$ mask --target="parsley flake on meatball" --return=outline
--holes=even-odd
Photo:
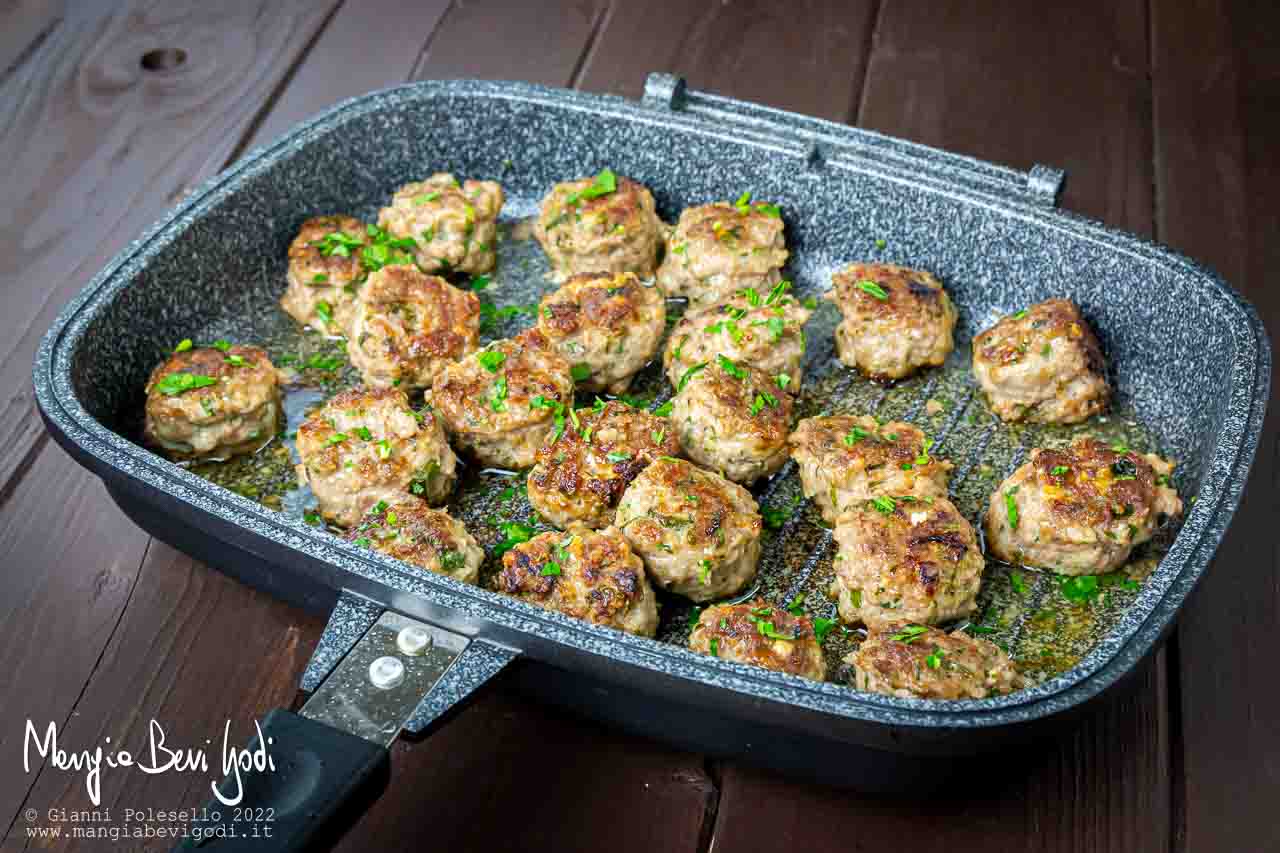
[[[147,442],[173,460],[219,460],[255,452],[276,436],[282,421],[281,398],[277,373],[264,350],[257,347],[236,345],[221,341],[210,347],[193,347],[188,339],[153,371],[146,386],[144,436]]]
[[[560,288],[542,298],[537,321],[538,327],[572,366],[578,387],[588,391],[604,391],[619,395],[629,387],[633,376],[653,358],[665,330],[666,313],[665,298],[658,286],[643,282],[632,273],[580,274],[573,276]]]
[[[758,599],[748,603],[711,605],[702,611],[689,639],[689,646],[692,650],[731,661],[753,665],[818,681],[826,680],[826,663],[812,622],[808,617],[794,615]]]
[[[1101,346],[1077,305],[1066,299],[1050,299],[1001,319],[996,325],[976,336],[973,346],[973,371],[993,410],[1002,420],[1068,424],[1079,422],[1107,410],[1110,396]]]
[[[874,379],[893,380],[904,378],[927,366],[941,366],[954,347],[953,333],[957,320],[957,312],[945,290],[932,274],[896,265],[855,263],[832,275],[832,289],[826,298],[837,305],[844,317],[834,333],[840,361]]]
[[[988,547],[994,555],[1005,562],[1047,568],[1066,575],[1103,574],[1125,563],[1134,547],[1150,539],[1159,526],[1182,513],[1182,504],[1169,478],[1174,466],[1154,454],[1139,454],[1122,446],[1109,446],[1091,438],[1079,438],[1065,449],[1037,449],[991,496],[985,520]]]
[[[534,234],[548,257],[554,272],[562,277],[580,273],[610,273],[631,272],[646,278],[654,274],[664,226],[657,215],[654,199],[647,188],[606,168],[596,176],[556,184],[542,202],[541,211],[534,226]]]
[[[302,461],[298,471],[300,480],[309,486],[319,502],[319,512],[327,521],[346,528],[358,523],[364,514],[379,501],[394,503],[412,494],[434,504],[446,500],[456,480],[457,461],[436,415],[430,410],[414,412],[404,392],[397,389],[354,388],[337,394],[307,418],[297,431],[296,446]]]
[[[707,307],[728,299],[737,291],[748,287],[767,294],[781,279],[781,270],[789,255],[785,245],[784,224],[777,207],[763,202],[751,203],[749,195],[745,194],[736,203],[718,202],[684,209],[667,244],[667,253],[658,272],[658,281],[668,296],[686,296],[692,307]]]
[[[581,409],[562,419],[562,426],[551,442],[537,451],[537,463],[528,477],[527,488],[530,504],[542,517],[562,528],[578,521],[593,529],[612,524],[615,509],[624,491],[641,471],[659,457],[678,455],[680,448],[675,432],[667,419],[634,409],[620,401],[598,402],[594,408]]]
[[[834,524],[843,509],[857,502],[881,496],[910,495],[923,498],[946,496],[952,463],[929,454],[932,443],[916,426],[902,422],[881,423],[871,416],[832,415],[803,419],[790,435],[791,453],[797,463],[805,495],[814,501],[828,523]]]

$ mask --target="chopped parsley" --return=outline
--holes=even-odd
[[[925,658],[925,662],[928,667],[932,669],[937,669],[941,667],[946,652],[935,645],[929,655]]]
[[[712,569],[712,562],[708,559],[705,558],[700,561],[699,575],[698,575],[700,583],[707,586],[710,582],[710,578]]]
[[[1014,497],[1019,487],[1015,486],[1006,491],[1004,497],[1007,516],[1011,528],[1017,530],[1019,523],[1019,512],[1015,497]]]
[[[813,623],[814,631],[817,641],[820,645],[824,643],[826,638],[836,625],[836,620],[821,617],[817,617]]]
[[[712,656],[719,657],[719,638],[713,637],[709,641],[709,651]]]
[[[380,439],[375,445],[380,459],[384,460],[389,458],[393,454],[393,449],[390,443],[387,439]]]
[[[1050,472],[1052,476],[1062,476],[1070,472],[1069,466],[1061,465],[1053,467]]]
[[[554,576],[558,576],[562,574],[562,569],[561,564],[553,560],[544,564],[540,571],[540,575],[545,577]]]
[[[1027,587],[1023,573],[1015,570],[1010,573],[1010,584],[1015,593],[1023,596],[1027,591]]]
[[[848,446],[852,447],[857,443],[869,437],[870,434],[862,428],[855,426],[843,437],[843,442]]]
[[[780,390],[786,390],[792,380],[789,374],[782,373],[775,376],[775,381]]]
[[[494,554],[499,557],[517,545],[529,541],[534,534],[534,530],[531,526],[518,522],[504,522],[499,525],[499,530],[505,537],[495,546]]]
[[[754,416],[758,415],[766,405],[770,407],[777,407],[778,401],[776,397],[766,392],[763,392],[756,395],[753,402],[750,407],[750,414]]]
[[[881,301],[887,301],[889,297],[885,289],[878,283],[868,279],[857,281],[857,288]]]
[[[412,201],[415,206],[420,206],[436,200],[440,198],[441,194],[440,192],[432,192],[428,193],[422,194],[413,197]]]
[[[582,199],[591,199],[606,195],[616,191],[617,186],[615,173],[607,167],[596,176],[592,185],[578,193],[571,194],[566,200],[568,205],[575,205]]]
[[[717,356],[717,361],[718,365],[724,372],[737,379],[742,380],[747,378],[747,371],[732,360],[722,354]]]
[[[1063,577],[1060,582],[1060,591],[1067,600],[1078,603],[1086,603],[1098,595],[1100,591],[1097,577],[1090,575]]]
[[[622,452],[611,452],[606,455],[607,460],[611,462],[620,462],[629,460],[632,456],[628,453]]]
[[[898,633],[892,635],[890,639],[907,644],[911,644],[916,639],[927,632],[928,628],[923,625],[912,624],[904,626]]]
[[[703,370],[707,367],[707,362],[701,362],[691,367],[682,375],[677,387],[677,393],[683,391],[692,377]],[[670,405],[670,401],[669,403],[664,405]]]
[[[154,389],[167,396],[174,396],[190,390],[217,384],[219,380],[212,377],[184,372],[176,372],[167,375],[154,385]]]
[[[361,440],[366,441],[372,440],[372,433],[366,426],[361,426],[354,429],[353,431]]]
[[[1015,320],[1021,319],[1027,315],[1027,311],[1025,308],[1014,313],[1012,316]]]
[[[189,338],[183,340],[174,348],[173,353],[180,353],[192,349],[193,345],[193,341]]]
[[[740,213],[744,214],[748,213],[750,209],[751,195],[750,191],[744,191],[734,204],[734,205]]]
[[[894,498],[887,496],[879,496],[874,498],[869,502],[872,507],[883,514],[890,515],[896,510],[896,502]]]
[[[325,325],[330,325],[333,321],[332,306],[326,300],[318,300],[315,305],[315,311]]]
[[[327,439],[327,445],[336,445],[344,442],[348,440],[348,436],[344,433],[340,432],[333,432]]]
[[[667,400],[652,413],[656,416],[661,417],[665,417],[669,416],[673,408],[673,401]],[[683,383],[688,374],[686,374],[686,377],[682,377],[682,383]]]
[[[224,353],[228,352],[232,345],[230,342],[224,339],[215,340],[211,345],[212,347]]]
[[[505,362],[506,356],[503,352],[496,350],[485,350],[477,353],[476,358],[483,368],[491,373],[496,373],[502,366]]]
[[[501,412],[506,410],[506,401],[508,394],[508,379],[504,376],[500,376],[494,382],[491,389],[489,401],[491,409],[495,412]]]
[[[571,366],[571,377],[576,382],[580,382],[584,381],[590,377],[592,372],[591,366],[584,362],[580,362]]]
[[[802,607],[805,596],[802,592],[795,596],[787,605],[785,609],[794,616],[802,616],[804,612]]]

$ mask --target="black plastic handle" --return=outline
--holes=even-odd
[[[226,852],[241,851],[293,853],[307,850],[326,849],[339,839],[345,829],[384,791],[389,779],[389,749],[281,708],[269,712],[260,725],[274,769],[242,771],[238,785],[233,774],[219,784],[219,792],[231,799],[238,790],[244,791],[238,806],[225,806],[216,796],[207,807],[208,820],[192,823],[191,834],[173,849]],[[252,756],[261,745],[256,735],[247,748]]]

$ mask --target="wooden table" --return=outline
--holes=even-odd
[[[249,590],[145,536],[110,502],[101,485],[48,440],[35,412],[28,372],[36,343],[56,313],[102,264],[188,190],[252,148],[339,99],[408,80],[444,77],[515,79],[637,96],[647,71],[674,70],[697,87],[873,129],[1026,169],[1036,161],[1068,169],[1064,207],[1165,242],[1216,268],[1259,308],[1273,333],[1280,328],[1280,289],[1267,278],[1280,259],[1280,17],[1271,4],[1125,0],[992,4],[986,12],[950,10],[934,0],[727,2],[716,0],[453,0],[260,0],[118,4],[118,9],[64,8],[55,0],[6,0],[0,3],[0,559],[0,828],[21,848],[24,808],[87,805],[77,774],[21,771],[23,721],[59,721],[67,745],[141,744],[149,719],[162,719],[173,742],[195,743],[289,701],[323,622]],[[342,850],[840,850],[1255,851],[1280,849],[1280,698],[1275,641],[1280,625],[1278,407],[1273,402],[1250,486],[1230,534],[1170,642],[1141,673],[1139,683],[1050,749],[1034,770],[999,789],[889,800],[802,785],[751,768],[675,751],[494,692],[424,744],[395,746],[393,787],[340,844]],[[176,808],[206,801],[208,777],[126,774],[104,781],[104,805]]]

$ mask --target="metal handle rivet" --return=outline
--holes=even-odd
[[[430,633],[420,626],[412,625],[404,628],[398,633],[396,641],[397,646],[401,652],[409,656],[419,656],[425,653],[432,645],[433,639]]]
[[[383,656],[373,661],[369,668],[369,677],[372,684],[379,689],[385,690],[394,688],[402,683],[405,677],[405,666],[398,658],[390,656]]]

